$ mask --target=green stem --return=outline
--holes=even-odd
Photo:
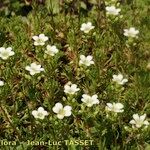
[[[12,121],[9,116],[7,110],[5,108],[4,109],[2,105],[0,105],[0,110],[1,108],[2,113],[11,126],[14,131],[15,131],[18,136],[18,138],[22,139],[20,131],[18,130],[12,122]]]

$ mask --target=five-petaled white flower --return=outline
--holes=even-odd
[[[51,46],[52,45],[47,45],[46,49],[47,48],[48,49],[44,52],[47,54],[53,56],[57,53],[59,52],[57,51],[59,51],[55,45]]]
[[[38,110],[33,110],[32,112],[32,116],[33,114],[34,118],[40,119],[44,119],[46,115],[47,117],[48,113],[48,112],[44,110],[44,108],[43,107],[39,107]]]
[[[4,81],[1,81],[0,79],[0,86],[3,86],[4,85]]]
[[[26,66],[26,68],[25,69],[30,72],[31,75],[33,75],[37,73],[41,73],[39,72],[44,71],[44,68],[41,68],[41,65],[37,65],[36,63],[32,63],[30,66]]]
[[[6,48],[2,47],[0,49],[0,57],[4,60],[8,59],[9,57],[14,55],[15,54],[14,51],[13,52],[11,47]]]
[[[133,120],[132,120],[128,123],[132,124],[132,127],[135,128],[135,127],[138,128],[142,127],[144,124],[146,127],[150,124],[149,123],[146,119],[146,114],[140,116],[137,114],[133,114]]]
[[[94,61],[92,59],[94,58],[90,55],[87,56],[87,57],[83,55],[80,55],[80,58],[79,65],[91,66],[89,65],[94,64]]]
[[[117,74],[119,75],[113,75],[113,77],[112,81],[113,81],[120,85],[124,85],[127,81],[128,83],[128,79],[123,79],[123,75],[121,74]]]
[[[48,39],[48,37],[43,34],[38,35],[40,36],[34,36],[32,37],[34,41],[34,45],[36,46],[40,45],[43,46]]]
[[[139,34],[139,30],[137,30],[133,27],[132,27],[128,29],[124,29],[124,36],[130,37],[134,37],[132,38],[137,37],[137,34]]]
[[[114,7],[116,6],[109,6],[111,7],[107,6],[106,8],[107,14],[114,15],[119,15],[119,12],[122,10],[119,8]]]
[[[115,102],[111,103],[107,103],[106,110],[109,111],[110,111],[114,112],[119,113],[124,111],[123,107],[124,108],[123,104],[119,103],[113,103]]]
[[[64,106],[60,103],[56,103],[54,107],[52,109],[54,113],[56,113],[58,118],[61,119],[62,119],[66,116],[67,117],[71,115],[71,113],[72,107],[67,105],[68,106],[62,107]]]
[[[81,89],[79,89],[79,87],[78,89],[76,84],[71,84],[73,83],[69,82],[64,86],[64,92],[68,94],[74,94]]]
[[[97,99],[98,97],[96,94],[92,96],[86,95],[88,94],[83,94],[82,97],[81,101],[84,103],[85,103],[86,106],[89,107],[93,106],[95,104],[99,104],[99,100]]]
[[[88,23],[83,23],[81,26],[80,30],[84,32],[85,33],[89,33],[90,30],[94,29],[94,25],[93,27],[91,22],[86,22]]]

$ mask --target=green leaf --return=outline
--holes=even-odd
[[[49,12],[50,13],[55,14],[59,13],[60,10],[59,5],[59,0],[46,0],[46,6]]]
[[[86,9],[87,9],[87,7],[85,3],[81,1],[80,4],[81,8]]]
[[[150,145],[148,144],[145,149],[146,150],[150,150]]]
[[[93,4],[97,4],[97,1],[95,0],[88,0],[89,3]]]

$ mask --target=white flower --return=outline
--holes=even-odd
[[[83,94],[82,97],[81,101],[84,102],[87,107],[90,107],[94,105],[95,104],[99,104],[99,100],[97,99],[98,97],[96,94],[92,96],[86,95],[88,94]]]
[[[83,23],[81,26],[80,30],[84,32],[85,33],[89,33],[90,30],[94,29],[94,25],[93,27],[91,22],[86,22],[88,23]]]
[[[107,103],[106,110],[118,113],[121,112],[125,111],[122,109],[124,108],[123,104],[119,103]]]
[[[48,112],[44,110],[44,108],[43,107],[39,107],[38,110],[33,110],[32,113],[33,116],[38,119],[44,119],[44,117],[48,115]]]
[[[14,55],[15,54],[14,51],[13,52],[11,47],[6,48],[2,47],[0,49],[0,57],[4,60],[8,59],[9,57]]]
[[[33,75],[37,73],[41,73],[39,72],[44,71],[44,68],[41,68],[41,65],[37,65],[36,63],[32,63],[30,66],[26,66],[26,68],[25,69],[30,72],[31,75]]]
[[[4,84],[4,82],[0,80],[0,86],[3,86]]]
[[[65,115],[66,117],[67,115],[67,117],[71,115],[71,113],[72,107],[67,105],[67,107],[66,105],[63,109],[63,105],[60,103],[56,103],[54,107],[52,108],[53,112],[57,114],[57,116],[59,119],[63,119]]]
[[[52,45],[47,45],[46,49],[47,48],[48,49],[44,52],[47,54],[53,56],[57,53],[59,52],[57,51],[59,51],[55,45],[51,46]]]
[[[80,55],[80,58],[79,65],[91,66],[89,65],[94,64],[94,61],[91,60],[94,58],[90,55],[89,54],[86,58],[84,55]]]
[[[36,46],[41,45],[43,46],[48,39],[48,37],[43,34],[38,35],[40,36],[34,36],[32,37],[34,41],[34,45]]]
[[[68,94],[74,94],[81,89],[79,89],[79,87],[78,89],[76,84],[71,84],[73,83],[69,82],[64,86],[64,92]]]
[[[113,81],[120,85],[124,85],[127,81],[128,83],[128,79],[123,79],[123,75],[121,74],[117,74],[119,75],[113,75],[113,77],[112,81]]]
[[[137,33],[138,35],[139,33],[140,32],[133,27],[132,27],[128,29],[124,29],[124,36],[131,37],[137,37]]]
[[[107,6],[106,8],[107,14],[114,15],[118,15],[121,10],[121,9],[118,8],[118,9],[114,6],[109,6],[111,7]]]
[[[146,114],[139,116],[138,114],[134,114],[133,116],[133,120],[132,120],[128,123],[132,124],[133,129],[135,127],[139,128],[143,126],[144,124],[146,127],[150,124],[149,123],[146,119]]]

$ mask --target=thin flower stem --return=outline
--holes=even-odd
[[[34,133],[33,130],[34,122],[33,122],[31,114],[29,108],[27,107],[28,113],[31,120],[31,133],[33,134]],[[26,94],[24,92],[26,90],[22,89],[23,93],[22,91],[23,94],[26,98]],[[28,103],[25,97],[25,101],[26,105],[28,106]]]
[[[22,139],[20,131],[18,130],[12,122],[12,121],[9,116],[7,110],[3,107],[5,106],[0,105],[0,110],[1,108],[2,113],[11,126],[12,128],[16,133],[17,134],[19,139]]]
[[[49,8],[51,16],[52,26],[53,24],[54,33],[56,31],[54,18],[53,14],[54,12],[53,11],[53,7],[52,0],[50,0],[50,8]]]

